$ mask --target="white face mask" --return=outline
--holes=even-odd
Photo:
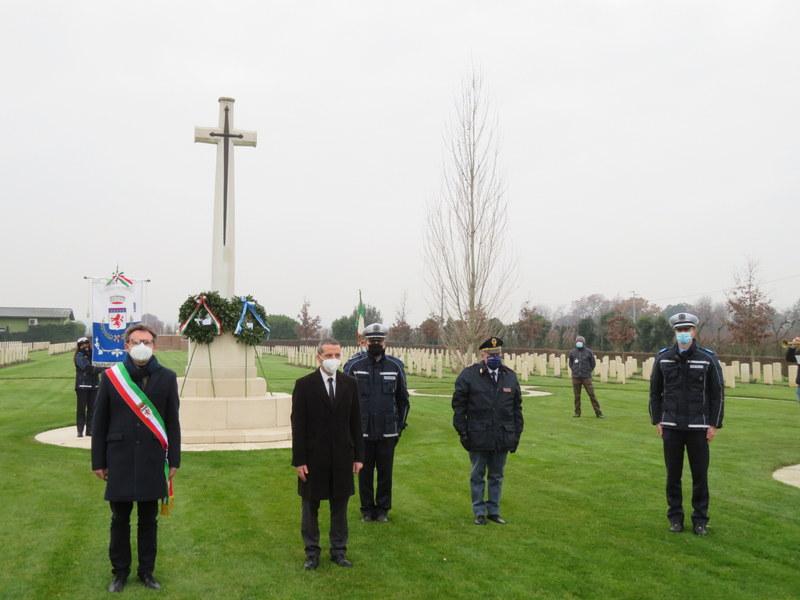
[[[341,362],[340,359],[333,358],[329,358],[322,361],[322,368],[329,374],[334,374],[337,370]]]
[[[148,361],[152,357],[153,353],[152,347],[144,344],[140,343],[133,346],[129,349],[128,353],[133,360],[140,363],[144,363]]]

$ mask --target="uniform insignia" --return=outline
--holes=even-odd
[[[510,393],[512,392],[512,389],[508,387],[506,387],[502,389],[503,392]]]
[[[497,338],[494,338],[494,336],[491,340],[492,347],[497,347]]]

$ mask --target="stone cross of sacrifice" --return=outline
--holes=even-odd
[[[217,128],[195,127],[195,142],[217,144],[217,152],[213,220],[212,277],[212,289],[218,291],[222,297],[228,298],[234,295],[235,257],[235,232],[234,175],[234,155],[232,146],[257,146],[257,132],[236,130],[233,127],[233,98],[221,97],[219,101],[219,124]]]

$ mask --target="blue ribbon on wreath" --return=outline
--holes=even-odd
[[[259,315],[255,308],[255,302],[251,301],[248,301],[246,297],[240,297],[242,304],[242,309],[240,317],[235,329],[234,335],[239,335],[243,328],[245,322],[246,316],[248,312],[252,315],[253,319],[263,328],[268,336],[270,333],[270,328]]]

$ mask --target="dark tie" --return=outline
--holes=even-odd
[[[496,386],[497,382],[497,378],[498,374],[497,371],[492,371],[494,372],[491,372],[493,382]]]
[[[335,394],[334,389],[333,382],[333,378],[329,376],[328,381],[328,388],[329,398],[331,402],[332,403],[333,403]]]

